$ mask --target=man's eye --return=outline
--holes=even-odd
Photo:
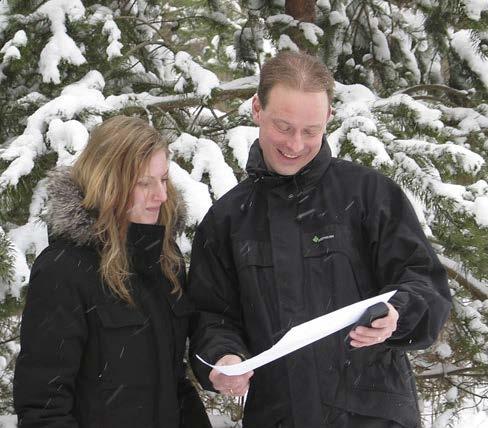
[[[276,124],[276,128],[277,127],[279,131],[283,132],[287,132],[290,131],[291,128],[289,126],[281,124]]]

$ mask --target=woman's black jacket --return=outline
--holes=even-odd
[[[147,428],[210,427],[204,408],[185,373],[184,355],[190,315],[193,309],[184,293],[181,297],[171,293],[172,286],[163,275],[158,262],[164,230],[163,226],[131,224],[127,235],[128,251],[131,265],[130,288],[136,306],[130,306],[114,296],[100,280],[99,269],[99,255],[89,233],[91,220],[73,209],[67,186],[72,186],[67,177],[62,175],[54,178],[56,190],[61,185],[61,201],[52,204],[48,224],[57,237],[37,258],[32,269],[21,329],[21,349],[16,365],[14,384],[14,406],[19,419],[19,427]],[[180,283],[185,285],[185,273],[182,267],[179,276]],[[63,190],[68,202],[62,203]]]

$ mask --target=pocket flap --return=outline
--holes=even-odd
[[[96,310],[104,328],[117,328],[129,326],[141,326],[146,322],[146,318],[135,308],[119,303],[97,305]]]
[[[272,254],[272,250],[270,242],[262,241],[247,240],[243,241],[239,241],[235,244],[234,253],[235,262],[239,269],[246,266],[257,266],[266,267],[273,266]]]
[[[351,236],[349,229],[343,225],[334,224],[321,227],[320,229],[312,233],[304,233],[302,236],[303,257],[317,257],[324,256],[331,252],[343,251],[347,252],[351,249],[350,234]]]

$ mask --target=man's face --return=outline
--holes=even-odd
[[[282,175],[291,175],[295,174],[315,157],[321,148],[322,138],[331,114],[330,104],[326,92],[304,92],[278,84],[272,88],[268,95],[268,101],[265,109],[261,106],[258,96],[254,96],[252,104],[253,120],[259,127],[259,142],[268,169]]]

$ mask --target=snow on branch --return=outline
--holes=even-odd
[[[207,104],[209,105],[229,99],[236,98],[248,98],[255,94],[257,87],[258,77],[252,76],[250,77],[240,78],[230,82],[226,82],[212,88],[211,97],[203,96],[195,92],[188,92],[183,94],[163,96],[153,96],[146,92],[125,94],[107,97],[106,102],[115,110],[120,110],[124,108],[142,108],[144,109],[149,107],[166,111],[179,108],[194,107]]]
[[[109,43],[106,52],[109,60],[113,59],[113,58],[122,56],[121,50],[124,45],[120,42],[121,36],[121,32],[113,17],[113,12],[109,8],[98,5],[93,14],[89,17],[88,22],[91,24],[103,23],[102,33],[107,36]]]
[[[0,37],[4,36],[3,35],[4,30],[7,28],[8,24],[9,5],[7,0],[0,0]]]
[[[486,111],[486,107],[480,105],[479,111],[472,108],[468,108],[458,107],[452,108],[444,106],[439,106],[439,108],[442,112],[445,120],[457,122],[457,127],[464,132],[477,132],[488,128],[488,117],[486,114],[488,111],[482,113],[483,107]]]
[[[293,42],[289,36],[285,34],[281,34],[277,45],[279,50],[289,50],[297,52],[299,52],[299,47]]]
[[[64,120],[70,120],[76,115],[84,111],[90,111],[96,113],[111,111],[110,105],[106,103],[102,92],[105,82],[102,75],[96,71],[90,71],[79,81],[65,87],[59,96],[45,104],[33,113],[27,120],[27,125],[22,135],[14,139],[4,151],[0,153],[0,158],[11,162],[7,168],[0,177],[0,192],[8,185],[16,186],[21,176],[29,174],[34,166],[34,159],[47,151],[43,135],[51,121],[56,118]]]
[[[188,134],[184,133],[170,145],[170,149],[178,156],[180,156],[186,160],[192,162],[193,168],[190,174],[193,179],[200,182],[204,173],[208,173],[210,180],[210,187],[216,199],[220,198],[224,194],[237,184],[237,180],[231,167],[226,163],[221,150],[217,144],[210,140],[202,138],[197,138]]]
[[[53,150],[57,152],[58,155],[57,166],[62,165],[70,166],[86,145],[89,138],[88,132],[85,126],[77,120],[71,120],[64,122],[58,118],[54,118],[49,124],[49,129],[46,134],[46,138]]]
[[[196,226],[203,218],[212,204],[212,200],[208,190],[208,186],[193,179],[187,171],[181,167],[176,162],[172,161],[171,162],[169,170],[169,174],[171,181],[174,185],[181,193],[188,210],[187,219],[187,226],[192,227]]]
[[[26,258],[28,254],[37,256],[48,244],[46,224],[40,218],[41,211],[47,198],[47,191],[45,185],[45,180],[41,180],[33,190],[33,194],[29,209],[29,218],[26,224],[10,229],[8,233],[8,237],[11,241],[13,246],[14,263],[14,277],[12,283],[9,288],[0,288],[0,298],[4,298],[6,291],[14,296],[19,297],[21,288],[27,284],[29,278],[30,268]]]
[[[267,25],[271,26],[280,25],[286,28],[296,27],[303,32],[305,39],[309,41],[312,45],[316,46],[319,42],[318,38],[323,36],[324,32],[321,28],[314,24],[309,22],[301,22],[295,19],[291,16],[286,14],[278,14],[268,17],[266,20]],[[288,44],[285,48],[293,48],[294,43],[292,41],[293,45]],[[281,43],[288,43],[284,39]]]
[[[432,196],[439,196],[451,201],[454,205],[455,209],[463,213],[471,211],[473,203],[464,199],[463,196],[466,191],[465,186],[442,182],[439,172],[433,168],[428,169],[420,167],[415,160],[403,153],[399,152],[394,154],[394,159],[398,167],[396,175],[397,179],[401,181],[402,175],[406,174],[409,177],[422,189]]]
[[[233,154],[237,161],[239,166],[243,170],[245,170],[251,145],[259,137],[259,128],[246,126],[238,126],[227,131],[225,139],[228,141],[228,146],[233,150]]]
[[[52,82],[56,84],[60,83],[60,75],[58,67],[62,60],[77,66],[85,63],[86,61],[80,49],[73,40],[67,33],[65,22],[65,15],[72,22],[80,20],[84,16],[85,8],[80,0],[50,0],[38,8],[30,17],[36,17],[40,16],[49,19],[51,23],[51,30],[53,34],[49,41],[43,49],[40,55],[39,64],[39,71],[43,77],[43,81],[47,83]]]
[[[488,0],[462,0],[462,3],[464,3],[464,9],[467,16],[472,20],[479,21],[481,17],[481,13],[488,10]]]
[[[372,48],[375,59],[381,62],[387,62],[391,60],[391,56],[390,51],[385,33],[379,29],[379,25],[377,17],[369,17],[368,22],[372,40]]]
[[[471,376],[479,376],[484,377],[487,375],[478,369],[480,368],[474,367],[460,367],[450,363],[439,363],[429,369],[419,373],[416,373],[416,377],[421,378],[437,378],[449,376],[454,375],[458,376],[462,375]]]
[[[480,56],[476,51],[473,46],[470,35],[471,34],[469,30],[461,30],[454,33],[451,38],[451,46],[459,57],[467,63],[472,70],[478,77],[485,87],[488,89],[488,62],[484,60]]]
[[[431,143],[421,140],[399,140],[391,141],[390,146],[396,150],[411,155],[431,156],[435,158],[441,158],[448,157],[448,162],[453,163],[463,171],[471,175],[477,174],[485,163],[485,161],[481,156],[466,148],[452,143],[438,144]]]
[[[399,91],[401,93],[407,94],[411,95],[412,93],[424,91],[428,92],[433,91],[441,91],[463,98],[467,98],[468,92],[464,90],[459,90],[446,85],[440,84],[418,84],[420,85],[415,85]]]
[[[440,130],[445,125],[439,120],[441,117],[441,113],[439,110],[430,108],[420,102],[416,101],[411,97],[405,94],[397,94],[385,99],[380,99],[375,102],[373,106],[374,110],[386,113],[391,113],[392,108],[402,106],[406,108],[412,112],[418,125],[435,130]]]
[[[20,59],[21,56],[18,48],[27,45],[27,36],[24,30],[20,30],[15,33],[13,38],[5,43],[3,47],[0,50],[0,54],[4,55],[3,59],[3,63],[7,63],[12,59]]]
[[[403,65],[411,72],[414,77],[414,81],[418,83],[421,79],[421,73],[418,66],[416,57],[412,48],[412,39],[411,35],[407,33],[401,28],[397,28],[392,34],[391,36],[397,41],[399,49],[401,50],[403,57]]]
[[[191,80],[195,88],[196,95],[202,97],[206,97],[210,96],[212,89],[219,85],[219,79],[214,73],[204,68],[195,62],[194,62],[192,58],[187,52],[179,51],[175,57],[175,64],[182,72],[185,78]]]
[[[438,255],[439,259],[445,268],[449,276],[470,292],[474,298],[483,301],[488,300],[488,284],[475,278],[472,274],[459,263],[443,255]]]

